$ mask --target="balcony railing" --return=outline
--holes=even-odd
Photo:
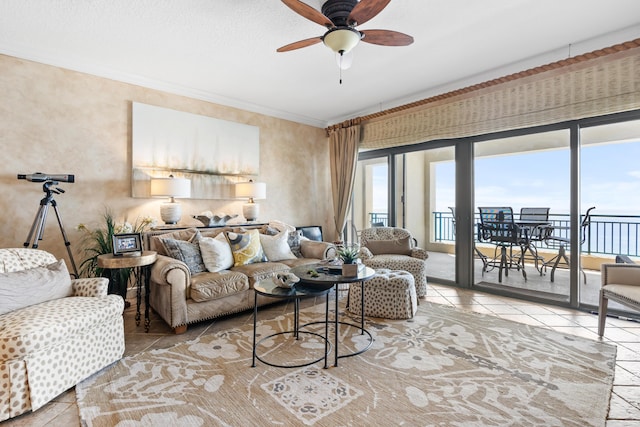
[[[640,256],[640,216],[624,215],[596,215],[592,214],[590,223],[586,230],[586,237],[582,247],[582,252],[589,254]],[[450,211],[433,213],[434,218],[435,242],[453,242],[455,238],[455,231],[453,218]],[[569,237],[569,215],[550,215],[549,220],[552,226],[559,227],[557,234],[563,237]],[[479,223],[479,217],[476,213],[475,223]],[[543,242],[542,248],[546,247]]]
[[[386,213],[378,213],[372,212],[370,213],[369,214],[369,218],[370,224],[372,227],[379,226],[387,226],[388,224],[388,214]]]

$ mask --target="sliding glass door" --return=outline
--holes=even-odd
[[[405,154],[405,185],[404,196],[405,218],[404,227],[410,230],[420,247],[429,249],[430,256],[427,261],[428,276],[443,283],[455,283],[456,224],[454,215],[455,209],[455,151],[454,146],[441,148],[429,149]]]
[[[475,258],[475,285],[479,287],[501,289],[523,294],[540,296],[569,301],[569,276],[563,265],[555,264],[558,255],[569,242],[547,239],[567,226],[570,209],[570,178],[569,129],[476,142],[474,148],[474,193],[476,220],[476,248],[482,255]]]
[[[623,262],[638,262],[640,254],[640,200],[637,196],[640,192],[640,168],[638,160],[640,156],[640,119],[618,123],[608,124],[582,128],[580,133],[581,147],[581,205],[582,221],[589,208],[594,207],[588,220],[581,232],[581,247],[580,303],[594,307],[598,305],[598,294],[600,282],[599,269],[602,262],[615,262],[616,257]],[[630,310],[618,304],[611,303],[611,309]]]
[[[350,212],[347,217],[346,238],[347,242],[359,242],[359,230],[375,226],[385,226],[389,224],[389,196],[391,189],[389,183],[389,160],[386,156],[358,162],[354,187],[354,195]]]
[[[360,153],[350,228],[356,236],[357,231],[375,225],[406,227],[429,254],[427,273],[430,281],[587,309],[597,308],[601,263],[614,261],[640,262],[640,203],[636,196],[640,191],[640,172],[636,159],[640,157],[640,113],[637,112],[483,136],[438,141]],[[485,220],[505,222],[505,216],[518,231],[507,239],[484,232],[479,208],[489,212]],[[613,309],[630,313],[626,308],[613,305]]]
[[[415,151],[394,155],[360,160],[357,168],[353,203],[346,234],[357,235],[360,230],[373,226],[396,226],[408,229],[419,247],[429,248],[431,255],[428,261],[429,276],[445,282],[455,283],[455,225],[452,213],[455,208],[455,154],[453,146],[449,147]]]

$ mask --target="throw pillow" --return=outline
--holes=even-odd
[[[275,235],[259,234],[260,242],[268,261],[277,261],[289,259],[296,259],[296,256],[292,252],[288,244],[288,231],[283,231]]]
[[[298,258],[302,258],[301,248],[300,248],[302,236],[302,231],[299,230],[289,231],[288,238],[288,244],[293,254]]]
[[[267,261],[260,242],[259,231],[256,229],[243,233],[225,232],[226,237],[231,247],[234,260],[234,266],[238,266]]]
[[[149,249],[155,251],[160,255],[169,256],[163,243],[162,240],[168,238],[192,242],[196,240],[200,237],[200,231],[196,228],[190,228],[183,230],[178,230],[171,232],[152,236],[149,241]]]
[[[411,255],[411,242],[410,237],[400,239],[384,240],[371,240],[367,241],[366,245],[373,255],[386,254],[392,254]]]
[[[230,245],[222,233],[213,238],[211,237],[202,237],[198,240],[203,261],[206,268],[209,272],[217,272],[231,268],[234,264],[234,260]]]
[[[330,243],[311,240],[302,237],[301,242],[301,252],[304,258],[327,259],[332,252],[334,246]]]
[[[203,261],[198,242],[201,239],[197,235],[192,242],[177,239],[163,238],[161,240],[168,256],[181,261],[185,263],[192,274],[194,274],[206,271],[206,268]]]
[[[279,231],[289,231],[287,232],[295,231],[297,227],[290,225],[278,220],[271,220],[268,225],[273,228],[277,229]]]
[[[64,260],[60,260],[46,266],[0,274],[0,315],[25,307],[51,300],[67,297],[73,295],[72,282]]]

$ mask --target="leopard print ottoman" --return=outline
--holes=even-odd
[[[411,273],[400,270],[376,269],[374,278],[364,283],[365,293],[365,316],[393,319],[408,319],[413,317],[417,310],[417,299],[414,279]],[[354,284],[349,287],[348,310],[358,316],[361,312],[361,286]]]

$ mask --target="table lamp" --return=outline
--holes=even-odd
[[[250,182],[237,183],[235,186],[235,194],[237,198],[248,198],[248,203],[243,205],[243,215],[247,221],[254,221],[257,219],[259,212],[259,205],[253,201],[256,199],[266,199],[266,183],[257,182],[249,181]]]
[[[191,183],[189,179],[181,178],[176,178],[171,175],[167,178],[152,178],[150,194],[154,197],[170,197],[170,201],[161,204],[160,211],[161,219],[167,224],[175,224],[180,220],[182,212],[181,205],[174,198],[188,198],[191,194]]]

